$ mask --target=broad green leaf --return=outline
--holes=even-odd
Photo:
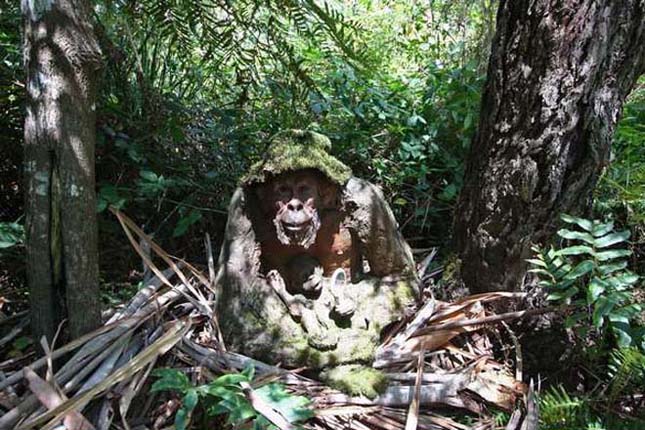
[[[629,302],[631,299],[631,293],[629,292],[617,290],[609,291],[606,295],[607,300],[611,301],[614,305],[620,304],[622,303]]]
[[[621,322],[627,324],[629,324],[629,319],[628,317],[617,312],[612,312],[612,313],[608,315],[608,320],[613,323],[617,323]]]
[[[187,421],[188,413],[184,408],[180,408],[177,412],[175,416],[175,429],[178,430],[186,430]]]
[[[630,346],[632,342],[631,328],[629,323],[621,322],[611,323],[611,328],[613,333],[616,337],[617,344],[620,348],[624,348]]]
[[[223,402],[220,402],[216,404],[211,406],[207,409],[207,415],[210,416],[214,416],[222,414],[228,413],[229,409],[225,406]]]
[[[587,303],[592,305],[605,290],[607,285],[604,281],[598,278],[594,277],[591,281],[588,288],[587,293]]]
[[[547,270],[539,268],[536,268],[528,270],[529,273],[534,273],[540,275],[546,276],[547,277],[551,277],[551,273]]]
[[[257,412],[253,409],[249,402],[244,398],[239,400],[238,400],[234,407],[230,410],[228,422],[234,424],[244,421],[257,416]]]
[[[241,373],[231,373],[220,376],[208,385],[219,386],[236,386],[241,382],[250,382],[250,379],[245,375]]]
[[[594,222],[593,225],[593,235],[596,237],[600,237],[612,231],[614,227],[614,225],[613,221],[608,222],[610,223],[604,223]]]
[[[159,178],[154,172],[143,170],[142,169],[139,173],[140,177],[147,181],[152,182],[157,182]]]
[[[578,292],[578,288],[577,287],[573,287],[566,290],[562,291],[553,292],[547,296],[547,300],[555,300],[559,301],[568,299],[573,296]]]
[[[256,390],[256,394],[275,409],[279,411],[290,423],[307,420],[313,416],[313,411],[309,408],[310,400],[302,396],[298,396],[291,394],[285,390],[284,385],[273,383],[264,386]]]
[[[603,326],[605,316],[606,316],[610,313],[614,306],[614,303],[604,297],[600,297],[596,302],[594,308],[592,319],[593,323],[596,328],[599,328]]]
[[[183,398],[182,400],[182,404],[185,409],[189,412],[193,410],[197,404],[198,400],[198,393],[196,389],[190,389]]]
[[[0,222],[0,249],[8,248],[18,244],[24,242],[24,229],[22,225],[15,222]]]
[[[565,264],[560,267],[554,270],[550,268],[551,272],[552,272],[556,279],[560,279],[566,276],[572,269],[572,268],[569,264]]]
[[[527,259],[526,261],[534,265],[546,268],[547,266],[547,265],[543,260],[537,259]]]
[[[638,303],[634,303],[625,306],[619,309],[620,312],[625,314],[629,316],[629,317],[634,316],[639,314],[643,311],[643,307],[639,304]]]
[[[594,255],[594,251],[591,247],[583,245],[573,246],[569,247],[556,251],[557,255],[579,255],[583,254]]]
[[[212,396],[220,398],[220,399],[234,401],[234,397],[240,395],[241,388],[236,391],[228,387],[216,385],[209,384],[204,387],[204,392]]]
[[[168,390],[175,390],[181,392],[183,392],[193,387],[188,378],[183,372],[173,369],[156,369],[152,374],[161,378],[152,384],[151,391],[152,392]]]
[[[574,280],[579,278],[585,275],[593,270],[596,264],[591,260],[585,260],[576,265],[576,267],[565,276],[565,279],[570,279]]]
[[[631,234],[629,230],[625,230],[625,231],[613,233],[607,235],[596,239],[595,244],[596,248],[602,248],[626,241],[630,236]]]
[[[585,230],[589,232],[593,231],[593,225],[592,221],[587,220],[583,218],[576,217],[569,215],[565,214],[561,214],[560,217],[564,222],[571,224],[576,224]]]
[[[621,261],[619,262],[602,265],[598,268],[600,273],[604,276],[617,271],[625,269],[628,265],[628,261]]]
[[[595,253],[595,257],[600,261],[605,261],[617,258],[628,256],[632,253],[630,250],[619,249],[617,250],[612,250],[599,252]]]
[[[561,237],[568,240],[581,240],[590,244],[590,245],[594,245],[594,238],[591,234],[584,232],[573,231],[566,229],[561,229],[556,233]]]
[[[576,280],[574,279],[565,279],[558,281],[554,286],[554,288],[561,289],[559,290],[565,289],[574,284]]]
[[[554,259],[558,256],[557,250],[551,246],[549,250],[546,255],[549,259],[553,260]]]
[[[617,290],[623,290],[627,288],[637,282],[639,278],[639,276],[632,273],[619,273],[618,275],[607,278],[607,282],[614,288]]]

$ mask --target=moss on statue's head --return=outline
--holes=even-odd
[[[310,169],[316,169],[323,173],[331,181],[339,185],[344,185],[352,175],[351,169],[327,152],[331,149],[331,142],[328,137],[312,131],[296,130],[286,130],[276,134],[270,139],[267,151],[262,160],[252,165],[248,173],[240,180],[243,187],[265,182],[271,177],[291,171]]]

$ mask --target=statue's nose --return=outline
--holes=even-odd
[[[303,204],[300,200],[294,199],[292,199],[292,200],[288,202],[287,207],[289,210],[294,211],[302,211],[303,209]]]

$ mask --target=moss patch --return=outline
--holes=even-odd
[[[355,365],[344,365],[325,371],[321,376],[329,385],[350,395],[357,396],[361,395],[372,399],[376,397],[386,389],[388,384],[387,379],[383,373],[370,367]]]
[[[269,177],[290,171],[306,169],[317,169],[327,176],[331,181],[343,186],[352,175],[350,168],[328,153],[331,148],[331,141],[324,135],[310,131],[296,130],[287,130],[277,134],[271,138],[267,152],[263,160],[253,165],[241,181],[243,186],[266,182]]]
[[[350,353],[350,357],[349,361],[356,362],[363,362],[365,363],[372,362],[374,359],[376,348],[378,341],[378,333],[375,333],[375,337],[359,336],[356,337],[354,342]]]
[[[415,296],[413,288],[411,284],[404,280],[402,280],[397,282],[395,287],[390,291],[388,292],[390,300],[394,309],[401,310],[405,307],[414,302]]]

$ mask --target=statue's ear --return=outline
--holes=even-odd
[[[257,184],[252,187],[252,191],[257,199],[261,202],[266,201],[267,198],[269,198],[268,191],[269,190],[266,184],[264,183],[259,183],[261,184]]]
[[[338,206],[339,187],[335,184],[327,180],[322,180],[320,184],[320,195],[323,208],[337,208]]]
[[[274,207],[274,201],[272,201],[272,189],[271,184],[264,183],[260,183],[255,185],[249,190],[253,197],[255,201],[259,206],[263,214],[272,214]]]

